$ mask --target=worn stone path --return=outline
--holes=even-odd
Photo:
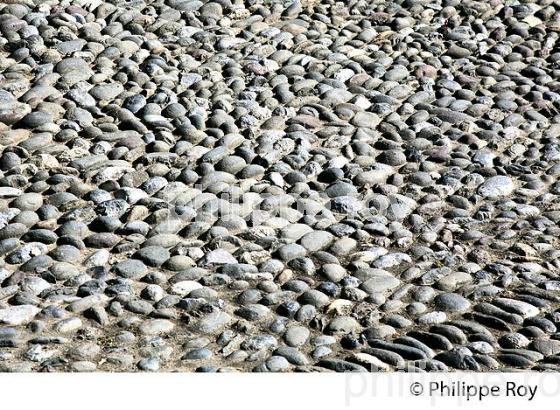
[[[560,3],[556,0],[400,0],[394,1],[240,0],[70,1],[8,0],[0,3],[0,371],[321,371],[558,370],[560,362]]]

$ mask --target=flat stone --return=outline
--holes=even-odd
[[[555,355],[560,353],[560,340],[554,340],[550,339],[548,340],[536,340],[532,341],[530,347],[540,353],[546,356],[550,356]]]
[[[515,185],[510,177],[504,176],[497,176],[487,179],[478,189],[478,193],[484,197],[490,199],[497,199],[509,196],[512,194],[515,189]]]
[[[198,322],[193,326],[195,330],[200,332],[204,334],[211,334],[219,331],[225,327],[231,320],[231,316],[224,312],[214,312],[198,320]]]
[[[331,334],[346,334],[359,331],[361,327],[354,317],[347,316],[340,316],[332,319],[328,325],[327,324],[326,333]]]
[[[187,280],[189,281],[181,281],[176,283],[172,285],[170,292],[177,295],[184,296],[188,295],[193,290],[202,288],[203,286],[199,283],[195,281],[191,281]]]
[[[299,326],[295,326],[287,329],[287,330],[284,336],[284,339],[289,346],[296,347],[303,346],[309,338],[310,332],[307,327]]]
[[[383,293],[387,293],[395,289],[400,285],[401,281],[393,276],[389,274],[376,273],[369,279],[360,285],[360,288],[367,292],[368,294]]]
[[[214,265],[235,264],[238,262],[230,253],[226,251],[221,249],[217,249],[206,253],[202,259],[199,263],[199,266],[205,267]]]
[[[142,261],[134,259],[130,259],[117,263],[114,267],[115,272],[120,276],[127,278],[134,279],[138,278],[147,272],[147,267]]]
[[[61,74],[65,82],[70,86],[82,81],[88,80],[93,74],[93,72],[89,66],[85,61],[80,58],[67,58],[57,63],[55,70],[60,74]]]
[[[4,309],[0,309],[0,323],[8,324],[13,326],[24,325],[32,321],[37,313],[39,313],[40,309],[34,306],[26,305],[21,305],[17,306],[12,306]]]
[[[465,298],[460,295],[453,293],[446,293],[437,295],[434,299],[435,306],[439,309],[444,311],[453,312],[463,312],[469,310],[471,305],[469,301]]]
[[[501,308],[509,312],[513,313],[518,314],[525,318],[532,317],[538,315],[540,312],[539,308],[526,302],[521,301],[507,298],[497,298],[492,301],[492,303]]]
[[[334,239],[334,237],[331,233],[324,231],[314,231],[304,235],[301,239],[300,243],[307,251],[311,252],[315,252],[324,249],[329,246]]]
[[[171,321],[164,319],[151,319],[144,322],[140,325],[139,330],[142,334],[149,335],[154,335],[167,334],[174,330],[175,325]]]

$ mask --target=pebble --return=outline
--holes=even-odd
[[[146,321],[140,325],[139,330],[142,334],[149,335],[153,335],[166,334],[170,332],[174,329],[175,325],[171,321],[164,319],[151,319]]]
[[[492,199],[498,199],[503,197],[507,197],[515,190],[515,186],[511,178],[504,176],[496,176],[490,178],[483,183],[478,189],[479,194],[485,198]]]
[[[463,312],[468,310],[471,305],[469,301],[465,298],[460,295],[452,293],[446,293],[438,295],[434,298],[434,302],[436,307],[442,310],[450,312]]]
[[[20,305],[18,306],[12,306],[4,309],[0,309],[0,323],[14,326],[27,324],[32,321],[37,314],[40,310],[40,309],[34,306],[28,305]]]
[[[142,261],[134,259],[130,259],[117,263],[114,267],[115,272],[120,276],[130,279],[134,279],[139,277],[143,275],[143,274],[147,272],[147,267]]]
[[[157,372],[160,368],[160,360],[157,358],[146,358],[141,360],[140,360],[137,365],[140,370],[153,372]]]
[[[306,327],[300,326],[289,327],[284,336],[287,345],[293,347],[297,347],[305,345],[306,342],[309,337],[310,331]]]
[[[218,312],[210,313],[210,314],[200,319],[194,326],[196,330],[204,334],[211,334],[220,330],[228,324],[231,320],[231,316],[224,312]]]
[[[211,251],[205,254],[201,261],[200,266],[220,265],[227,264],[236,264],[237,261],[231,254],[224,250],[219,249],[217,250]]]
[[[77,330],[81,328],[83,324],[81,320],[82,319],[80,319],[76,317],[72,317],[74,318],[68,318],[61,321],[57,323],[55,327],[55,331],[61,333],[69,333]]]

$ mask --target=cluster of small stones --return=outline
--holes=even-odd
[[[560,370],[560,3],[556,0],[287,0],[3,0],[0,9],[0,371],[319,371]]]

